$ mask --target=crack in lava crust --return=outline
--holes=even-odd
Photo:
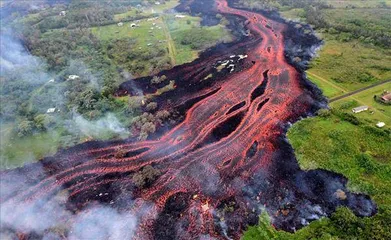
[[[237,16],[246,19],[247,27],[257,41],[252,41],[246,62],[251,64],[243,70],[226,76],[218,85],[203,90],[203,97],[188,109],[184,121],[156,140],[136,142],[87,143],[59,153],[38,163],[1,173],[2,184],[13,183],[1,196],[1,202],[5,207],[26,208],[38,204],[54,201],[59,192],[67,191],[67,196],[63,202],[67,211],[71,211],[74,218],[82,211],[95,204],[106,205],[121,211],[136,214],[143,211],[138,220],[134,239],[192,239],[204,236],[239,239],[242,232],[248,224],[256,224],[260,212],[266,210],[272,215],[274,227],[293,231],[324,215],[330,214],[337,206],[344,205],[350,207],[356,214],[366,216],[373,215],[376,210],[374,203],[365,195],[349,193],[345,186],[347,180],[341,175],[319,170],[306,172],[299,169],[291,148],[284,138],[287,124],[307,115],[316,103],[310,92],[303,87],[301,73],[288,63],[284,55],[284,35],[287,25],[267,18],[259,13],[231,8],[225,0],[216,0],[216,10],[225,15]],[[158,178],[141,189],[136,187],[132,175],[151,164],[162,173]],[[122,157],[115,157],[119,147],[127,153]],[[20,184],[15,180],[22,174],[25,178]],[[346,197],[338,197],[337,191],[345,193]],[[185,101],[193,98],[185,95]]]

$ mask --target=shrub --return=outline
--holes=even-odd
[[[149,185],[157,179],[161,174],[160,170],[159,170],[155,168],[150,165],[143,167],[142,170],[141,170],[133,175],[132,180],[136,187],[141,188],[142,188]]]
[[[330,110],[328,109],[321,109],[317,111],[317,115],[321,117],[326,118],[330,116],[331,114]]]

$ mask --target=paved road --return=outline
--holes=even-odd
[[[386,83],[391,82],[391,79],[389,80],[382,81],[372,85],[356,90],[345,94],[337,97],[331,98],[329,101],[329,103],[339,100],[344,98],[349,97],[358,93],[372,88]]]

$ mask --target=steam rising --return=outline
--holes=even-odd
[[[97,207],[82,212],[78,217],[75,222],[72,229],[69,239],[74,240],[85,239],[106,240],[110,240],[131,239],[134,234],[135,229],[137,225],[137,219],[133,214],[127,213],[122,214],[114,209],[106,207]]]
[[[0,76],[6,76],[20,80],[23,80],[27,82],[41,83],[48,80],[51,76],[46,71],[46,65],[44,61],[37,57],[33,56],[25,49],[20,40],[14,37],[14,31],[10,28],[0,29],[3,31],[0,35],[0,62],[1,72]]]
[[[61,235],[68,231],[68,238],[74,240],[78,239],[112,240],[131,239],[134,234],[140,218],[145,212],[147,207],[149,210],[153,205],[144,203],[144,207],[134,214],[129,212],[123,213],[110,206],[99,204],[92,205],[77,213],[68,210],[65,204],[69,196],[66,190],[61,190],[53,199],[41,199],[37,201],[27,202],[6,201],[0,208],[0,235],[1,239],[6,239],[15,237],[14,231],[23,232],[34,232],[43,236],[43,239],[58,239],[62,237]],[[1,200],[11,197],[16,194],[12,190],[15,185],[24,188],[32,187],[31,179],[23,173],[17,173],[13,173],[1,178],[0,193]],[[41,167],[38,174],[45,174]],[[128,200],[130,196],[125,196]]]
[[[79,114],[75,113],[73,119],[76,125],[78,131],[82,132],[83,134],[91,137],[98,138],[105,135],[112,134],[118,135],[123,138],[127,137],[130,133],[120,122],[113,113],[109,113],[104,117],[95,121],[89,121]]]

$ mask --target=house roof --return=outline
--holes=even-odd
[[[368,109],[368,106],[360,106],[355,108],[351,109],[354,111],[356,111],[364,110]]]
[[[382,99],[387,101],[391,101],[391,93],[389,93],[383,96],[382,95]]]
[[[385,126],[385,123],[383,122],[379,122],[375,125],[380,128]]]

